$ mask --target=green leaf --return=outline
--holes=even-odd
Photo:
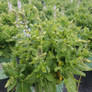
[[[3,54],[2,50],[1,52],[0,50],[0,56],[4,55]]]
[[[91,68],[92,68],[92,56],[88,58],[91,62],[89,63],[84,63],[87,65]]]
[[[76,68],[71,68],[71,72],[72,70],[73,74],[78,75],[85,76],[85,73],[84,73]]]
[[[66,78],[68,79],[64,79],[64,83],[66,88],[67,88],[68,92],[77,92],[76,87],[76,83],[74,79],[72,78]]]
[[[75,66],[76,68],[81,70],[82,71],[91,71],[92,69],[92,68],[91,68],[87,65],[83,63],[80,63]]]
[[[36,83],[35,86],[36,92],[43,92],[43,88],[40,82]]]
[[[56,84],[53,82],[45,81],[44,89],[45,87],[44,91],[45,89],[45,92],[56,92]]]
[[[24,80],[25,84],[26,83],[32,84],[35,83],[39,81],[39,74],[33,73],[29,74]]]
[[[16,87],[16,92],[31,92],[31,90],[30,85],[22,82],[18,82],[17,86]]]
[[[13,84],[9,85],[7,89],[8,92],[9,92],[16,86],[17,82],[17,80],[13,81]]]
[[[18,77],[18,73],[19,72],[15,71],[15,69],[12,65],[11,63],[6,63],[8,64],[4,63],[3,62],[2,66],[6,75],[10,77],[10,76],[14,76],[12,77],[17,78]]]
[[[45,74],[46,79],[49,81],[54,81],[54,80],[53,76],[49,73],[50,74]]]
[[[62,69],[59,65],[57,68],[56,66],[54,70],[56,73],[59,69],[62,73]]]

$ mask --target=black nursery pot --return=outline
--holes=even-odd
[[[6,81],[7,83],[8,78],[6,79],[0,80],[0,92],[7,92],[7,89],[5,87]],[[12,92],[11,90],[10,92]],[[14,90],[13,92],[15,92]]]
[[[5,80],[0,80],[0,92],[7,92],[7,88],[6,90],[5,85],[8,79],[3,79]]]

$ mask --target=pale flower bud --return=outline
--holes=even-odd
[[[20,11],[21,7],[21,2],[22,1],[18,0],[18,8]]]
[[[12,4],[9,0],[8,3],[9,11],[13,10],[12,9]]]

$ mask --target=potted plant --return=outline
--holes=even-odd
[[[40,7],[34,2],[37,7],[33,5],[28,6],[24,4],[24,11],[22,12],[20,11],[16,13],[18,20],[16,24],[14,21],[14,27],[18,22],[18,27],[17,25],[18,30],[20,30],[13,38],[16,43],[14,48],[12,49],[11,62],[7,63],[3,63],[2,66],[4,70],[4,73],[8,76],[9,80],[7,82],[5,86],[6,87],[8,92],[12,90],[12,91],[21,92],[31,92],[32,88],[37,92],[56,92],[56,85],[61,83],[63,81],[66,87],[69,92],[77,92],[76,85],[77,80],[74,78],[74,74],[77,75],[85,76],[85,72],[84,74],[83,71],[88,71],[92,70],[92,69],[88,67],[85,63],[85,62],[89,62],[91,61],[86,58],[90,56],[90,53],[87,46],[89,42],[89,40],[87,40],[83,39],[80,35],[80,30],[77,26],[67,19],[65,15],[62,15],[60,11],[59,10],[55,8],[56,12],[53,11],[53,4],[56,2],[52,3],[52,6],[48,5],[47,10],[43,9],[41,9],[42,6]],[[53,14],[57,14],[54,17]],[[51,9],[48,8],[51,7]],[[40,1],[39,2],[41,5]],[[38,7],[39,9],[36,8]]]
[[[87,49],[87,47],[88,41],[82,40],[82,39],[78,37],[78,31],[76,27],[64,17],[60,17],[53,20],[45,21],[38,24],[34,24],[32,27],[32,30],[30,31],[30,35],[29,37],[23,36],[18,39],[14,50],[12,56],[12,62],[6,63],[3,64],[3,68],[5,72],[5,73],[9,78],[9,79],[5,87],[7,87],[9,92],[11,90],[14,88],[16,89],[16,92],[31,92],[30,86],[35,88],[36,92],[44,92],[42,91],[49,92],[56,92],[56,84],[60,84],[63,79],[64,84],[65,84],[68,91],[71,92],[77,92],[76,87],[76,79],[74,78],[74,74],[79,75],[85,76],[85,74],[81,71],[87,71],[92,70],[83,62],[87,61],[89,61],[85,58],[89,56],[89,52]],[[19,58],[19,62],[17,64],[16,60],[16,56],[17,57]]]

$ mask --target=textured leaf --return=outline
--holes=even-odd
[[[54,79],[52,75],[50,74],[46,74],[45,76],[48,81],[54,81]]]
[[[70,70],[74,73],[72,74],[78,75],[85,76],[85,73],[84,73],[76,68],[74,68]]]
[[[56,92],[56,84],[52,82],[46,81],[45,82],[44,87],[44,91],[47,92]]]
[[[29,85],[22,82],[18,82],[16,89],[16,92],[31,92],[31,89]]]
[[[25,79],[24,82],[27,83],[32,84],[39,81],[39,78],[37,74],[33,73],[29,74]]]
[[[16,72],[13,66],[12,68],[11,64],[10,66],[9,63],[5,64],[7,63],[3,63],[2,66],[6,75],[9,76],[14,76],[16,79],[18,76],[17,70]]]
[[[73,78],[69,78],[64,80],[65,86],[67,88],[68,92],[77,92],[76,87],[76,83]]]
[[[8,92],[9,92],[16,86],[17,82],[17,80],[13,81],[13,84],[9,85],[7,89]]]
[[[37,92],[43,92],[44,89],[43,88],[40,82],[38,82],[37,84],[36,82],[35,88]]]
[[[83,71],[91,71],[92,69],[92,68],[91,68],[87,65],[83,63],[80,63],[76,65],[76,69],[77,68]]]

